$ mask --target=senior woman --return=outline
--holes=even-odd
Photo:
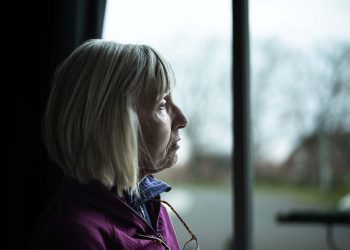
[[[55,195],[39,220],[33,239],[34,249],[68,250],[127,249],[181,249],[170,218],[163,204],[168,204],[160,199],[160,194],[171,189],[169,185],[157,179],[152,175],[172,166],[176,163],[180,128],[184,128],[187,123],[185,116],[172,99],[171,90],[174,84],[174,77],[170,66],[158,52],[149,46],[143,45],[122,44],[100,39],[88,40],[77,48],[62,64],[56,73],[44,118],[43,136],[50,158],[58,164],[64,173],[64,178]],[[192,242],[198,241],[185,224],[191,235]]]

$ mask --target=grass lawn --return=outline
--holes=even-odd
[[[350,192],[350,186],[338,186],[328,193],[323,194],[319,192],[318,188],[313,186],[299,185],[295,185],[282,183],[268,182],[256,181],[253,190],[255,194],[262,193],[279,196],[287,196],[291,197],[305,201],[309,203],[315,203],[325,205],[331,208],[337,208],[340,199],[348,193]],[[230,181],[215,182],[198,180],[190,182],[188,181],[178,182],[174,182],[170,179],[162,179],[172,186],[177,187],[188,189],[205,189],[220,190],[224,192],[232,192],[232,186]]]
[[[319,203],[335,208],[337,208],[340,199],[348,193],[350,192],[350,187],[340,186],[335,188],[329,192],[323,194],[319,191],[317,187],[301,185],[295,185],[279,183],[260,182],[256,182],[254,187],[254,191],[257,192],[268,193],[278,195],[285,195],[292,196],[298,199],[301,199],[308,202],[315,203]]]

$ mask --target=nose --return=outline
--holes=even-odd
[[[181,109],[178,106],[174,105],[173,108],[173,114],[172,129],[178,129],[185,128],[187,125],[187,120]]]

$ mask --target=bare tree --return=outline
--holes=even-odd
[[[318,148],[319,176],[320,190],[325,191],[330,189],[332,181],[332,175],[329,156],[328,134],[337,131],[350,131],[350,75],[350,44],[339,44],[322,50],[318,50],[314,53],[290,48],[281,43],[274,41],[262,41],[252,52],[260,56],[260,63],[254,62],[253,56],[253,71],[252,105],[254,141],[254,150],[258,159],[267,152],[262,151],[273,137],[294,136],[295,144],[301,143],[309,134],[317,134],[319,139]],[[271,124],[271,120],[277,120],[273,125],[266,126],[263,124]]]
[[[186,130],[186,134],[190,139],[192,146],[192,156],[201,155],[209,150],[213,150],[214,147],[220,148],[220,137],[223,133],[227,133],[226,138],[231,139],[231,104],[229,46],[225,46],[224,41],[214,38],[211,39],[207,39],[202,43],[191,49],[191,51],[181,55],[181,60],[174,60],[173,66],[176,72],[178,85],[182,85],[175,89],[175,95],[180,98],[182,107],[188,118],[188,124]]]
[[[330,143],[329,139],[331,134],[337,131],[350,131],[350,75],[349,71],[350,67],[350,44],[338,44],[334,47],[326,50],[321,50],[321,55],[323,59],[319,68],[320,72],[319,77],[323,88],[318,91],[319,95],[317,96],[319,105],[315,117],[315,133],[317,134],[318,144],[319,187],[322,193],[329,192],[331,189],[333,176],[330,158]]]

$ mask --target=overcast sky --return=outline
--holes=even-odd
[[[194,36],[211,33],[226,36],[231,36],[231,1],[224,0],[127,0],[107,0],[107,7],[104,31],[104,36],[122,42],[137,42],[156,43],[176,34],[186,32]],[[250,29],[252,37],[265,37],[276,36],[294,43],[308,43],[322,39],[337,38],[350,40],[350,0],[250,0]]]

